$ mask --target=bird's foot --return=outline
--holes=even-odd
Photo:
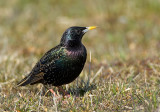
[[[50,89],[45,93],[45,97],[49,91],[50,92],[56,97],[59,96],[52,90],[54,89]]]
[[[54,96],[58,96],[57,95],[53,90],[54,89],[49,89],[49,90]]]

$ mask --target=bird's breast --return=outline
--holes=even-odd
[[[67,52],[67,57],[73,61],[82,61],[80,62],[86,61],[87,56],[87,52],[85,48],[86,47],[82,47],[78,49],[75,49],[67,50],[66,54]]]
[[[87,56],[87,54],[85,50],[73,50],[75,51],[71,50],[73,51],[67,51],[67,57],[65,61],[63,62],[65,62],[64,66],[67,66],[64,68],[68,68],[66,70],[65,77],[69,77],[75,79],[81,72],[85,64]]]
[[[87,55],[86,49],[85,48],[83,49],[73,50],[75,49],[70,50],[64,49],[63,53],[61,57],[59,59],[55,60],[54,66],[52,67],[51,68],[50,72],[48,72],[48,76],[53,77],[54,81],[50,81],[52,82],[54,86],[57,86],[70,83],[71,82],[77,78],[81,72],[83,68],[86,61]]]

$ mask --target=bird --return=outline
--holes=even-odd
[[[65,31],[62,36],[59,44],[45,53],[42,57],[35,65],[29,74],[17,84],[17,87],[21,86],[25,86],[29,84],[31,85],[39,83],[41,83],[44,85],[51,85],[57,87],[61,90],[62,89],[62,85],[68,84],[75,80],[80,74],[84,67],[87,57],[87,51],[85,47],[82,43],[82,38],[87,31],[97,28],[96,26],[83,27],[77,26],[72,26]],[[55,92],[50,89],[49,90],[53,93]]]

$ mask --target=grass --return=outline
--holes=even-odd
[[[36,111],[48,112],[57,111],[138,111],[147,112],[160,110],[160,51],[159,53],[160,45],[160,13],[160,1],[156,0],[153,1],[149,0],[144,1],[134,0],[113,1],[105,0],[91,0],[85,1],[63,0],[59,1],[53,0],[44,1],[40,0],[20,0],[4,1],[0,0],[0,81],[0,111],[19,111],[17,112]],[[59,98],[53,96],[49,93],[44,97],[41,84],[30,86],[15,88],[16,83],[29,73],[32,68],[42,55],[48,50],[58,44],[61,36],[65,29],[74,25],[79,26],[85,26],[96,25],[100,28],[89,32],[83,37],[83,42],[88,51],[88,58],[84,69],[80,76],[75,81],[63,87],[71,93],[71,97],[63,98],[60,94]],[[91,63],[90,60],[90,51],[92,55]],[[57,89],[53,87],[56,91]]]

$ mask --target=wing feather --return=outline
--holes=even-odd
[[[29,75],[28,75],[17,84],[17,86],[24,86],[28,84],[29,84],[43,83],[44,81],[44,77],[46,71],[47,73],[47,69],[48,70],[50,65],[52,64],[52,68],[53,66],[54,61],[58,59],[60,55],[60,50],[61,52],[62,48],[61,46],[55,46],[57,47],[53,48],[44,54],[44,55],[40,60],[34,67],[30,73]]]

